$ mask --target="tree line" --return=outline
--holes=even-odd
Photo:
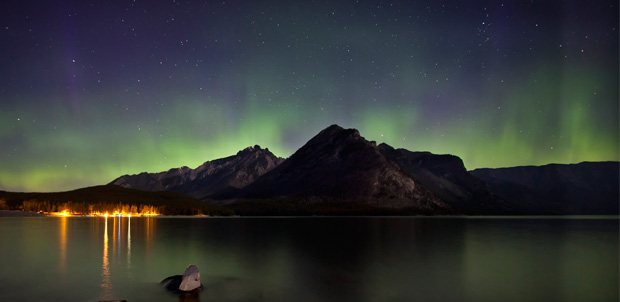
[[[67,211],[68,213],[85,215],[96,213],[110,213],[119,212],[144,214],[149,213],[157,213],[163,215],[218,215],[222,216],[234,214],[231,210],[212,203],[200,200],[183,194],[171,192],[150,192],[113,186],[97,186],[65,192],[51,193],[17,193],[0,191],[0,209],[11,210],[18,210],[42,213],[49,213]]]

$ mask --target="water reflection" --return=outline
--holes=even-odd
[[[187,264],[192,263],[200,267],[203,286],[199,299],[203,301],[339,301],[508,301],[618,301],[618,220],[554,219],[384,218],[239,219],[117,218],[0,218],[0,301],[98,301],[125,299],[129,301],[197,301],[199,297],[171,295],[156,286],[164,277],[182,273]],[[39,272],[35,287],[29,286],[33,271]],[[114,260],[119,241],[121,254]]]
[[[149,247],[151,246],[153,242],[152,240],[155,230],[155,226],[154,219],[156,218],[148,217],[144,219],[146,219],[146,238],[147,246]]]
[[[121,226],[122,228],[121,220],[121,216],[115,216],[115,226],[118,219],[118,228],[114,229],[116,230],[116,240],[117,244],[116,248],[115,261],[117,261],[117,259],[120,259],[121,253]]]
[[[129,215],[127,219],[127,268],[130,269],[131,265],[131,215]],[[131,272],[131,270],[128,271]]]
[[[60,226],[60,244],[59,242],[60,249],[59,270],[64,273],[66,270],[66,265],[67,243],[67,223],[68,217],[61,217]]]
[[[103,248],[103,253],[102,276],[102,281],[101,286],[103,290],[102,298],[109,299],[112,291],[110,276],[109,260],[108,255],[108,218],[106,214],[105,219],[104,233]]]
[[[191,292],[189,293],[184,293],[179,295],[179,297],[178,301],[181,302],[200,302],[200,296],[199,292]]]
[[[116,215],[110,217],[106,215],[105,217],[103,241],[102,279],[101,283],[102,293],[102,299],[111,299],[112,289],[112,273],[111,268],[118,268],[123,261],[123,255],[126,254],[126,273],[128,278],[133,279],[133,274],[131,269],[132,259],[131,220],[131,216],[123,217]],[[154,218],[145,218],[147,226],[151,224],[150,220]],[[110,219],[112,230],[108,230],[108,220]],[[147,238],[148,240],[150,227],[147,227]],[[137,228],[140,229],[140,224]]]
[[[117,225],[117,221],[116,216],[112,216],[113,221],[112,240],[112,256],[111,261],[112,259],[112,264],[115,265],[116,263],[116,242],[117,237],[116,233]]]

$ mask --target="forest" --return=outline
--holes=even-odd
[[[47,193],[17,193],[0,191],[0,210],[19,210],[45,214],[62,213],[73,215],[97,215],[121,213],[137,216],[146,215],[211,215],[224,216],[233,215],[232,210],[179,193],[169,192],[150,192],[113,186],[96,186],[67,192]]]

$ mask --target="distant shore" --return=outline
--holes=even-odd
[[[57,217],[59,216],[42,214],[26,211],[4,210],[0,210],[0,217]],[[157,215],[157,217],[213,217],[211,216],[202,214],[200,215]],[[70,215],[77,217],[86,217],[89,215]],[[115,215],[110,215],[111,218]],[[89,216],[92,217],[94,216]],[[102,217],[104,216],[99,216]],[[137,217],[139,216],[134,216]]]
[[[41,217],[46,216],[37,213],[31,212],[21,211],[1,210],[0,211],[0,217]]]

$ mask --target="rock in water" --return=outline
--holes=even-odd
[[[175,292],[179,291],[179,287],[182,281],[182,275],[175,275],[166,278],[160,282],[168,291]]]
[[[184,291],[191,291],[201,286],[200,275],[200,273],[196,265],[189,265],[186,270],[182,277],[182,280],[180,285],[179,286],[179,290]]]
[[[200,290],[202,287],[200,279],[200,273],[196,265],[189,265],[183,275],[177,275],[171,276],[166,278],[160,282],[167,290],[178,293],[178,294],[191,292],[192,293],[196,293],[196,289]]]

